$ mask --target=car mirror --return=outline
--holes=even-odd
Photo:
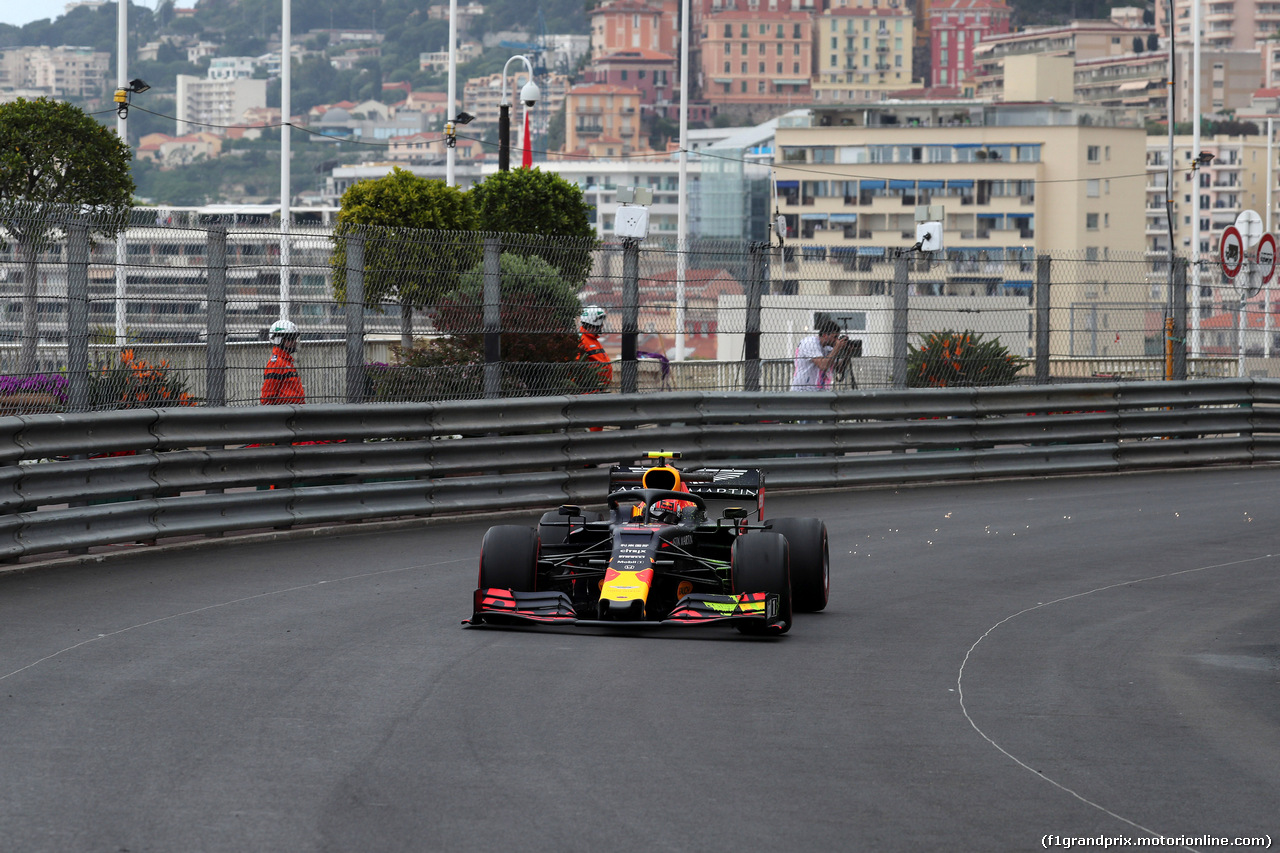
[[[743,519],[747,518],[749,514],[747,509],[740,507],[730,507],[723,510],[722,517],[726,519]]]
[[[558,510],[558,514],[561,516],[578,516],[582,515],[582,510],[580,506],[574,505],[561,505]]]

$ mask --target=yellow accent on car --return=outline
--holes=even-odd
[[[625,571],[618,571],[617,576],[607,580],[602,585],[600,598],[615,601],[646,600],[651,585],[639,576],[643,573],[652,577],[652,569],[643,572]]]

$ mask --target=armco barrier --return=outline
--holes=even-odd
[[[799,394],[678,393],[456,401],[428,404],[186,408],[0,418],[0,559],[129,542],[294,525],[596,502],[603,499],[607,463],[634,460],[650,448],[681,450],[686,465],[759,466],[767,470],[769,488],[830,487],[1280,461],[1280,380],[1195,381]]]

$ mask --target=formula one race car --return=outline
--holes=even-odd
[[[512,525],[492,526],[484,536],[471,625],[561,624],[622,626],[732,624],[744,634],[779,635],[790,630],[794,611],[815,612],[826,608],[829,591],[829,561],[826,525],[816,517],[763,520],[764,476],[758,469],[693,469],[682,473],[667,462],[679,453],[658,451],[647,453],[651,466],[611,468],[606,514],[567,505],[543,515],[537,529]],[[748,522],[749,510],[739,505],[724,507],[714,519],[708,517],[708,502],[745,501],[755,501],[757,523]]]

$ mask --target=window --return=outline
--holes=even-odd
[[[724,38],[728,39],[732,37],[732,24],[724,24]]]
[[[1101,150],[1100,146],[1095,145],[1087,146],[1087,161],[1090,163],[1097,163],[1101,161]]]
[[[727,74],[731,73],[731,62],[725,60],[723,72]]]
[[[1091,179],[1086,181],[1086,196],[1090,198],[1097,198],[1100,194],[1100,181],[1096,179]]]
[[[1099,224],[1099,214],[1095,212],[1090,213],[1086,213],[1086,230],[1098,230]]]
[[[758,74],[762,74],[766,73],[765,64],[764,62],[758,62]]]

